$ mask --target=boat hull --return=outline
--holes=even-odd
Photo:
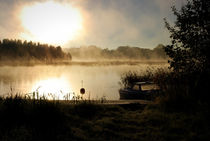
[[[154,91],[137,91],[123,90],[119,90],[120,98],[120,100],[129,99],[133,99],[148,100],[152,100],[153,94],[156,92]]]

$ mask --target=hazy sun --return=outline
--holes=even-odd
[[[81,32],[82,28],[82,18],[81,14],[79,10],[71,6],[66,4],[62,4],[54,2],[47,2],[43,3],[37,3],[33,5],[28,5],[23,8],[21,12],[21,16],[20,16],[22,24],[26,32],[22,33],[22,37],[28,40],[33,40],[46,43],[54,44],[58,44],[60,45],[65,43],[70,40],[74,39]]]

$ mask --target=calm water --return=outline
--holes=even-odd
[[[133,71],[144,72],[148,67],[152,68],[163,67],[167,67],[167,65],[159,65],[155,64],[151,65],[147,64],[141,64],[137,65],[117,65],[97,66],[71,65],[67,66],[63,65],[59,66],[58,65],[34,66],[28,66],[30,67],[22,66],[15,67],[7,66],[0,67],[0,95],[6,95],[10,93],[16,94],[17,93],[24,95],[24,94],[31,93],[37,91],[41,94],[43,94],[49,98],[54,97],[58,99],[64,99],[64,96],[68,93],[70,93],[70,97],[73,97],[73,91],[76,95],[80,93],[79,92],[82,85],[86,89],[86,93],[83,97],[87,99],[101,99],[104,95],[106,99],[113,100],[118,100],[119,98],[118,90],[121,88],[119,84],[121,75],[128,71]]]

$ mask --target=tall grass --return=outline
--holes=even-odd
[[[209,86],[210,78],[210,74],[208,73],[198,73],[198,72],[182,74],[180,73],[176,73],[172,71],[165,69],[158,69],[154,71],[148,70],[147,69],[146,73],[130,72],[125,73],[121,78],[121,83],[123,87],[129,87],[132,83],[140,81],[151,81],[155,83],[159,86],[160,90],[161,93],[156,97],[156,102],[163,105],[163,107],[173,110],[179,109],[180,110],[187,110],[195,108],[198,104],[210,104],[210,100],[208,97]]]
[[[153,79],[153,73],[151,71],[147,71],[147,72],[143,74],[136,72],[131,71],[124,73],[121,77],[121,81],[120,83],[121,87],[126,87],[124,88],[129,87],[133,84],[133,83],[143,81],[152,81]]]
[[[177,112],[171,113],[162,111],[160,105],[151,105],[147,106],[138,104],[122,105],[105,105],[85,102],[74,104],[67,104],[62,102],[39,99],[27,99],[17,96],[12,96],[14,97],[0,98],[0,141],[29,141],[54,140],[60,141],[71,140],[75,141],[78,140],[97,141],[112,140],[116,141],[127,140],[134,140],[153,141],[160,140],[164,141],[171,140],[208,140],[210,136],[209,129],[209,118],[208,109],[206,113],[198,110],[191,113],[185,113]]]

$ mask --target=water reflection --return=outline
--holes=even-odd
[[[86,94],[82,95],[84,99],[99,99],[104,96],[110,100],[119,100],[119,91],[120,87],[119,83],[121,74],[130,71],[135,71],[144,73],[149,66],[152,70],[156,68],[160,67],[160,65],[138,64],[140,65],[114,65],[96,66],[66,65],[68,66],[62,65],[49,65],[31,66],[25,67],[27,66],[18,66],[10,67],[8,66],[0,67],[0,96],[4,96],[11,92],[11,87],[13,94],[19,93],[24,95],[29,93],[38,92],[41,97],[44,94],[47,98],[52,99],[55,97],[61,99],[65,99],[64,97],[67,93],[71,93],[70,98],[74,97],[73,96],[73,91],[77,95],[79,95],[79,91],[82,86],[81,82],[83,79],[83,85],[86,90]],[[161,65],[161,67],[168,67],[168,65]]]
[[[42,80],[35,83],[31,91],[39,94],[39,97],[41,97],[43,96],[48,99],[61,99],[59,100],[67,99],[67,96],[69,96],[68,99],[72,99],[73,95],[70,94],[73,94],[73,90],[70,83],[67,79],[63,78],[47,78],[49,79]]]

